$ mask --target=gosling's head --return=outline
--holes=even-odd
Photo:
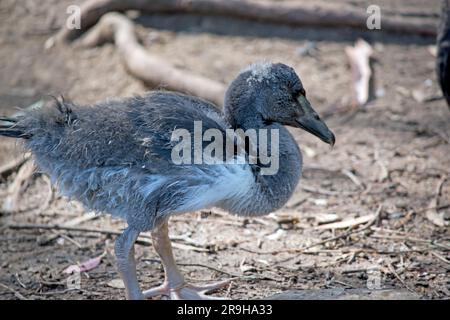
[[[230,86],[227,92],[225,102],[225,113],[228,119],[234,125],[238,125],[244,122],[247,123],[258,122],[270,123],[275,122],[285,125],[300,128],[316,136],[326,143],[334,145],[335,141],[334,135],[312,107],[306,96],[306,91],[299,77],[296,73],[293,68],[281,63],[260,62],[252,65],[242,71]]]

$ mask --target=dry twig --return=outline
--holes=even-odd
[[[12,229],[33,229],[56,230],[74,231],[83,232],[90,232],[103,234],[110,235],[121,235],[123,232],[108,229],[90,228],[79,227],[60,225],[31,224],[21,224],[11,223],[6,226]],[[197,247],[190,245],[179,243],[172,243],[173,247],[178,249],[190,251],[209,252],[210,250],[205,248]],[[136,242],[137,244],[146,245],[152,245],[151,236],[145,234],[141,234]],[[176,240],[182,240],[180,239],[173,239]]]
[[[407,290],[411,292],[416,294],[416,292],[408,286],[405,282],[398,274],[395,270],[395,269],[392,264],[388,263],[387,265],[389,270],[401,283]]]
[[[375,218],[376,214],[371,214],[367,215],[356,218],[347,219],[342,221],[331,223],[319,225],[320,226],[315,227],[315,229],[341,229],[348,228],[352,227],[372,221]]]
[[[365,41],[360,39],[356,42],[354,47],[348,46],[344,49],[349,59],[352,71],[353,84],[354,94],[354,99],[355,106],[359,107],[364,106],[368,102],[370,93],[369,91],[370,87],[369,85],[371,78],[372,73],[370,66],[370,58],[373,52],[372,47]]]
[[[438,252],[431,251],[430,253],[441,261],[447,264],[450,264],[450,261],[443,256],[437,253]]]
[[[305,185],[301,185],[302,190],[312,193],[313,193],[330,196],[338,196],[353,195],[358,194],[362,191],[337,191],[327,190],[320,188],[316,188],[309,186]]]
[[[9,287],[6,285],[2,283],[0,283],[0,287],[2,287],[7,290],[13,293],[18,299],[23,300],[29,300],[21,294],[21,293],[14,289]]]

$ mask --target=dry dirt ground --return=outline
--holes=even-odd
[[[434,74],[434,59],[429,50],[434,43],[434,39],[366,31],[283,27],[212,17],[155,15],[138,18],[139,32],[146,47],[177,66],[228,83],[246,64],[262,59],[284,62],[294,67],[300,75],[312,102],[320,113],[328,113],[327,122],[336,134],[337,142],[333,150],[305,132],[292,130],[303,151],[305,168],[301,185],[290,202],[276,214],[256,219],[231,217],[215,210],[175,217],[171,221],[171,234],[174,238],[176,257],[185,276],[194,283],[237,276],[230,286],[217,294],[237,299],[263,298],[290,289],[363,288],[372,287],[411,290],[421,298],[450,299],[449,259],[450,237],[448,226],[438,226],[427,217],[438,214],[448,224],[450,209],[425,209],[450,204],[450,163],[450,112],[443,99],[432,99],[440,95]],[[16,224],[62,224],[84,216],[85,212],[79,204],[55,195],[45,208],[50,193],[46,178],[37,173],[20,194],[20,212],[0,211],[0,299],[120,299],[124,296],[115,270],[112,252],[114,235],[92,232],[10,228]],[[112,44],[90,49],[77,49],[69,45],[44,51],[44,41],[57,31],[64,21],[67,6],[81,1],[68,0],[22,1],[4,0],[0,2],[0,114],[9,114],[36,101],[46,94],[60,94],[79,103],[90,103],[110,97],[138,94],[150,89],[128,75]],[[341,113],[331,112],[351,99],[351,75],[344,49],[359,37],[366,39],[374,46],[373,70],[375,99],[363,110]],[[439,1],[417,0],[376,1],[346,0],[346,4],[364,9],[370,4],[378,2],[384,12],[422,16],[437,20]],[[137,244],[138,272],[142,287],[155,286],[163,280],[163,272],[152,246]],[[81,274],[81,289],[68,289],[65,268],[104,254],[97,268]],[[369,228],[357,232],[364,224],[345,229],[317,228],[324,223],[336,219],[344,220],[375,214],[380,207],[379,216]],[[125,224],[106,216],[88,216],[84,222],[78,220],[76,227],[119,231]],[[22,155],[20,144],[2,137],[0,143],[0,166]],[[18,174],[14,173],[0,180],[0,206],[7,197],[9,187]],[[317,48],[309,55],[301,55],[302,48],[313,43]],[[314,246],[309,246],[347,232],[346,236]]]

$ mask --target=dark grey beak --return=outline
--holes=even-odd
[[[327,126],[320,118],[304,95],[298,97],[298,101],[304,113],[303,115],[296,119],[296,123],[298,127],[316,136],[323,141],[333,146],[335,143],[335,137],[333,133]]]

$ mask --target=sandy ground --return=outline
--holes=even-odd
[[[301,77],[312,103],[319,112],[330,114],[326,120],[337,136],[337,145],[332,149],[305,132],[292,130],[303,151],[305,166],[301,185],[287,205],[274,215],[256,219],[235,218],[215,210],[174,217],[171,221],[171,235],[177,236],[175,254],[186,277],[195,283],[238,276],[229,287],[217,294],[237,299],[263,298],[289,289],[366,288],[375,282],[377,288],[410,290],[422,298],[450,299],[449,259],[450,237],[448,226],[438,226],[426,217],[435,211],[423,209],[450,204],[450,158],[450,111],[441,98],[419,103],[417,97],[423,93],[427,97],[440,96],[434,73],[434,59],[428,50],[434,43],[434,39],[355,30],[278,27],[214,17],[156,15],[139,17],[139,32],[146,47],[179,67],[228,83],[247,64],[264,58],[292,65]],[[49,191],[46,178],[37,173],[20,196],[20,212],[0,212],[0,299],[122,299],[123,291],[118,284],[112,252],[115,236],[82,231],[28,230],[10,228],[15,224],[63,224],[86,214],[80,205],[55,195],[44,210],[35,209],[48,199]],[[68,46],[44,50],[44,41],[57,31],[64,21],[66,6],[80,1],[5,1],[0,2],[0,114],[12,114],[19,107],[25,107],[47,94],[60,94],[79,103],[91,103],[110,97],[138,94],[150,89],[127,74],[112,44],[90,49],[78,49]],[[337,107],[351,100],[351,75],[344,49],[359,37],[366,39],[374,48],[374,88],[377,96],[363,111],[332,113]],[[437,20],[439,9],[438,1],[349,1],[347,5],[364,8],[369,4],[378,3],[384,12],[422,16]],[[374,214],[381,205],[379,217],[369,229],[305,250],[301,249],[347,231],[316,228],[331,218],[344,220]],[[137,245],[139,279],[144,288],[159,284],[163,278],[163,272],[153,248],[148,245]],[[92,270],[81,274],[81,289],[69,290],[64,268],[104,254],[101,263]],[[99,228],[119,231],[125,224],[106,216],[95,216],[75,225],[81,228]],[[0,137],[0,166],[22,155],[20,144]],[[0,181],[0,206],[7,197],[7,190],[17,175],[13,174]],[[312,41],[318,49],[303,57],[299,51]],[[449,208],[438,211],[448,225]]]

